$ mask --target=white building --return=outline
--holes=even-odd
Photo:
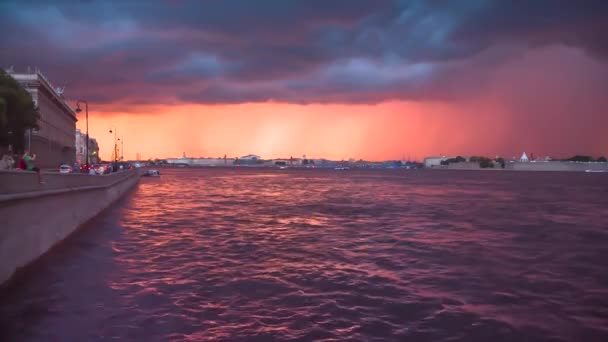
[[[230,166],[234,164],[235,158],[226,158],[228,157],[220,158],[188,158],[184,152],[181,158],[170,158],[166,159],[168,164],[175,164],[182,165],[211,167]]]
[[[195,158],[191,160],[191,165],[196,166],[218,167],[225,166],[230,166],[234,164],[234,158]]]
[[[192,159],[186,157],[186,153],[184,152],[181,158],[170,158],[166,159],[167,163],[170,164],[182,164],[191,165],[192,163]]]
[[[39,70],[25,73],[16,73],[8,69],[8,74],[21,84],[27,92],[31,95],[40,115],[39,130],[33,130],[26,134],[26,148],[37,155],[37,165],[44,168],[57,166],[64,163],[73,164],[76,154],[74,131],[77,119],[73,110],[67,103],[64,97],[62,88],[54,88]]]
[[[526,153],[527,152],[523,152],[523,153],[520,159],[520,162],[529,162],[529,159]]]
[[[448,158],[444,156],[442,157],[428,157],[424,159],[424,163],[425,167],[430,168],[438,166],[440,166],[442,161],[447,160]]]

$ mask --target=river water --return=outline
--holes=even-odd
[[[311,340],[485,341],[608,341],[608,174],[392,170],[376,171],[210,169],[202,170],[164,170],[162,177],[143,179],[134,191],[83,227],[80,231],[0,292],[0,339],[11,341],[76,341],[109,340],[180,341],[223,340],[234,341]]]

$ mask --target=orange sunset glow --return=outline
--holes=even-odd
[[[452,153],[468,145],[467,137],[452,138],[453,145],[449,148],[443,147],[442,132],[458,126],[458,119],[453,117],[445,106],[400,102],[389,102],[376,105],[301,105],[270,103],[213,106],[205,105],[152,106],[147,114],[130,114],[126,112],[90,113],[90,134],[99,140],[101,157],[110,160],[115,136],[107,131],[114,126],[118,128],[118,137],[124,139],[124,154],[126,159],[134,159],[139,152],[143,159],[181,156],[184,151],[189,156],[200,157],[237,156],[254,153],[270,158],[302,155],[335,159],[361,158],[368,159],[399,159],[403,157],[421,158],[424,153]],[[84,130],[85,120],[79,120],[78,127]]]

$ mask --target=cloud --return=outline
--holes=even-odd
[[[304,1],[271,0],[259,1],[237,0],[118,2],[65,0],[51,3],[40,1],[3,1],[0,5],[0,30],[4,32],[0,60],[2,67],[14,66],[19,69],[38,65],[56,84],[67,85],[68,97],[86,98],[103,103],[170,103],[177,101],[204,103],[232,103],[273,101],[299,103],[374,103],[390,100],[452,100],[464,98],[481,89],[494,70],[520,58],[529,51],[565,45],[580,49],[601,62],[593,64],[597,70],[605,70],[608,41],[601,33],[608,32],[608,4],[604,1],[457,1],[447,2],[417,1],[318,0]],[[589,81],[598,87],[606,83],[594,78]]]
[[[492,45],[497,41],[504,42],[515,42],[533,45],[564,44],[584,48],[589,52],[603,58],[608,57],[608,41],[603,33],[608,31],[608,2],[600,0],[593,0],[582,2],[563,0],[554,1],[534,1],[530,2],[512,1],[503,1],[487,2],[471,13],[452,34],[452,40],[468,43],[472,48],[482,48]]]

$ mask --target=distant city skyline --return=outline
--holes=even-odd
[[[195,155],[241,155],[254,152],[269,157],[306,154],[331,159],[352,157],[373,160],[398,159],[407,154],[419,159],[429,155],[518,155],[527,150],[539,155],[568,156],[576,154],[608,155],[608,96],[608,53],[602,32],[608,32],[608,1],[455,1],[451,2],[407,1],[302,1],[272,0],[261,2],[238,0],[122,2],[86,1],[4,1],[0,2],[0,31],[5,32],[0,53],[0,67],[18,70],[39,67],[70,101],[85,100],[89,103],[90,134],[98,139],[101,156],[109,160],[114,142],[107,130],[114,125],[124,140],[124,158],[133,159],[138,152],[144,158],[178,155],[184,150]],[[83,129],[82,116],[76,127]]]

